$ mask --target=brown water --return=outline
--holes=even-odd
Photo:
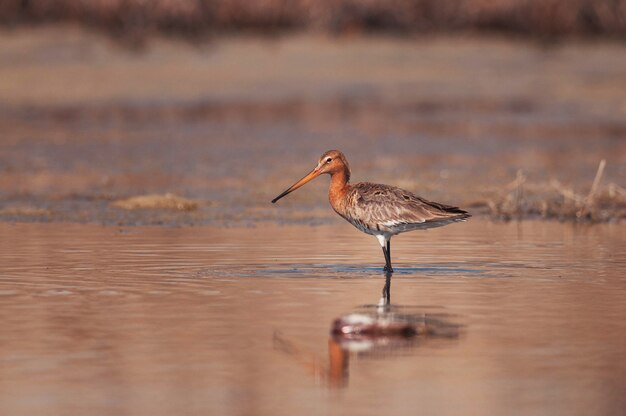
[[[125,228],[67,224],[0,224],[0,414],[7,415],[131,414],[138,415],[207,414],[239,415],[350,414],[469,414],[622,415],[626,404],[626,278],[624,274],[626,240],[623,226],[612,224],[579,227],[551,222],[494,223],[477,220],[425,232],[410,233],[395,238],[393,250],[396,272],[392,278],[391,299],[394,309],[437,318],[460,327],[455,337],[419,336],[409,340],[358,343],[347,347],[330,338],[331,321],[364,305],[378,303],[383,285],[382,255],[376,241],[337,219],[331,226],[259,226],[251,228],[168,228],[146,227]]]

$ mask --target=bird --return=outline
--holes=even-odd
[[[471,216],[468,212],[457,207],[427,200],[408,191],[394,186],[365,182],[350,184],[351,171],[345,155],[340,150],[330,150],[323,153],[313,170],[270,202],[274,203],[322,174],[327,174],[331,176],[328,195],[330,204],[334,211],[362,232],[376,237],[381,245],[385,261],[384,271],[393,273],[391,258],[391,237],[408,231],[429,229],[467,220]]]

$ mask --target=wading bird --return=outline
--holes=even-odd
[[[332,207],[337,213],[361,231],[376,236],[382,247],[385,259],[385,271],[392,272],[390,242],[392,236],[408,231],[433,228],[465,220],[471,215],[459,208],[429,201],[410,192],[393,186],[365,182],[353,184],[349,183],[351,173],[347,160],[341,151],[331,149],[321,156],[316,166],[310,173],[272,200],[272,204],[322,174],[330,174],[329,200]]]

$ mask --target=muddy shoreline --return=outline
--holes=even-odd
[[[75,222],[132,225],[248,225],[260,222],[319,224],[337,221],[327,204],[323,177],[275,207],[268,201],[309,169],[321,152],[334,147],[343,150],[351,162],[354,180],[386,183],[404,187],[426,198],[467,208],[475,215],[499,219],[546,219],[566,221],[616,222],[626,217],[626,105],[622,91],[626,90],[626,47],[609,42],[569,43],[549,48],[523,42],[484,37],[442,37],[425,40],[364,37],[337,39],[314,35],[262,40],[245,37],[228,37],[197,48],[157,37],[143,53],[133,53],[100,36],[74,28],[48,28],[5,32],[0,41],[0,221]],[[589,195],[601,161],[606,163],[591,205]],[[125,205],[119,202],[149,196],[156,205]],[[179,205],[166,195],[186,201]]]

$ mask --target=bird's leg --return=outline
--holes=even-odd
[[[386,263],[384,267],[384,271],[388,272],[393,273],[393,269],[391,263],[391,259],[389,251],[384,247],[383,246],[383,251],[385,258]]]
[[[391,267],[391,239],[387,240],[387,247],[386,251],[384,247],[383,246],[383,251],[385,254],[385,267],[383,270],[387,271],[385,272],[393,273],[393,267]]]
[[[385,264],[384,271],[389,272],[393,272],[393,269],[391,265],[390,248],[390,240],[382,235],[376,235],[382,248],[385,259]]]
[[[389,272],[389,265],[390,261],[388,257],[389,257],[387,252],[386,247],[384,247],[382,248],[385,259],[385,265],[383,270],[387,272],[388,270]]]

